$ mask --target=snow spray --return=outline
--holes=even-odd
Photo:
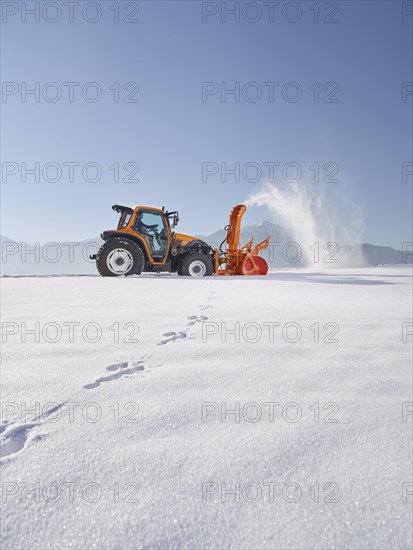
[[[353,245],[359,245],[362,232],[362,218],[360,209],[337,192],[328,194],[327,184],[316,183],[311,185],[301,181],[299,182],[290,182],[286,185],[267,183],[258,191],[250,195],[246,201],[246,205],[266,206],[271,213],[291,232],[295,241],[302,251],[302,256],[305,266],[329,268],[346,267],[363,264],[361,248]]]

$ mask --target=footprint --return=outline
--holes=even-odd
[[[204,321],[208,319],[209,318],[203,315],[198,317],[198,316],[193,315],[187,317],[189,321],[187,324],[190,325],[194,325],[197,323]]]
[[[98,387],[102,384],[108,382],[119,379],[124,376],[134,374],[145,370],[144,364],[144,360],[137,360],[139,361],[123,362],[117,364],[109,365],[105,370],[109,372],[113,372],[113,374],[106,376],[101,377],[95,380],[94,382],[84,385],[83,388],[88,390],[93,389]]]
[[[164,345],[168,343],[187,338],[188,336],[187,332],[185,331],[179,331],[178,333],[174,332],[169,332],[163,333],[163,336],[166,336],[167,338],[163,340],[160,340],[157,345]]]
[[[105,370],[108,371],[116,371],[120,369],[127,368],[128,366],[128,362],[123,362],[119,363],[107,366]]]
[[[6,420],[5,422],[0,425],[0,434],[4,432],[9,426],[9,425],[14,424],[14,422]]]
[[[16,453],[23,449],[28,439],[30,433],[33,428],[41,425],[41,417],[36,417],[33,422],[17,425],[8,430],[7,429],[8,421],[2,425],[0,444],[0,457],[2,458]],[[46,416],[48,417],[65,405],[66,402],[57,405],[55,407],[48,409]],[[42,435],[37,435],[32,441],[40,441],[46,436]]]
[[[198,305],[198,308],[202,311],[207,311],[213,308],[213,306],[209,305]]]
[[[17,426],[6,432],[2,438],[0,449],[0,457],[3,458],[12,454],[14,454],[21,450],[24,446],[28,438],[30,431],[39,424],[31,423],[33,424],[25,424]]]

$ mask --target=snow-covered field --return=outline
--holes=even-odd
[[[411,267],[379,267],[330,271],[279,271],[262,278],[250,277],[187,279],[166,275],[111,279],[95,277],[19,278],[2,279],[3,344],[1,437],[2,549],[222,549],[408,549],[412,547],[412,459]]]

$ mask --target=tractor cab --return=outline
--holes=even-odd
[[[137,237],[146,250],[147,255],[153,264],[162,264],[168,256],[169,249],[173,238],[170,225],[170,217],[172,217],[173,228],[178,223],[179,217],[177,212],[168,213],[161,209],[141,206],[133,208],[121,205],[113,205],[112,209],[121,214],[118,224],[117,230],[126,233],[129,238]]]

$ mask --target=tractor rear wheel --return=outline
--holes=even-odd
[[[211,276],[214,270],[212,261],[211,257],[205,254],[199,253],[192,253],[184,256],[178,269],[178,274],[184,276],[198,277],[205,276]]]
[[[96,260],[97,270],[101,276],[112,277],[124,275],[141,274],[145,261],[143,253],[140,247],[136,243],[129,239],[114,238],[109,240],[104,243],[98,252]]]

